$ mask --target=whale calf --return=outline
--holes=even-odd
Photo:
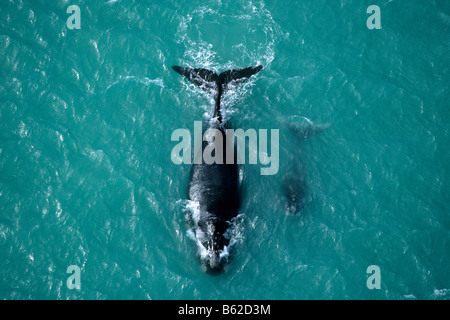
[[[228,248],[231,238],[231,229],[235,218],[238,214],[241,202],[241,195],[239,183],[239,170],[236,159],[231,163],[207,163],[201,158],[201,154],[206,147],[217,152],[221,152],[226,159],[227,149],[235,147],[226,145],[225,133],[228,125],[223,119],[221,111],[221,97],[229,90],[241,84],[260,71],[263,66],[255,66],[241,69],[229,70],[223,72],[218,75],[213,71],[200,68],[196,69],[178,66],[172,66],[174,70],[205,91],[214,96],[215,100],[213,119],[209,125],[209,129],[214,129],[215,134],[223,135],[221,140],[211,137],[203,142],[202,148],[197,155],[191,168],[188,189],[188,199],[194,203],[195,207],[189,220],[194,230],[196,239],[201,251],[201,262],[208,273],[215,274],[222,272],[228,258]]]
[[[305,172],[305,167],[302,158],[303,143],[308,138],[321,132],[327,129],[330,125],[329,123],[321,124],[316,124],[304,116],[299,118],[303,121],[288,121],[282,120],[282,123],[288,128],[290,133],[294,136],[296,140],[295,147],[290,150],[288,159],[289,167],[286,174],[282,177],[282,184],[286,213],[290,215],[296,215],[304,208],[307,196],[307,186]]]

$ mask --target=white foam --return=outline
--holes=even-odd
[[[151,79],[147,77],[139,77],[131,75],[127,75],[123,76],[120,76],[118,80],[109,85],[106,89],[107,90],[108,90],[112,87],[120,83],[130,81],[135,81],[142,84],[146,86],[155,85],[160,87],[163,88],[165,87],[162,78]]]
[[[200,217],[200,205],[198,201],[196,201],[188,200],[187,204],[186,205],[186,210],[191,214],[190,216],[195,224],[196,225],[198,224]]]
[[[212,253],[210,249],[204,247],[202,243],[205,242],[205,235],[203,231],[199,228],[198,224],[200,217],[200,213],[199,202],[197,201],[188,200],[185,205],[185,209],[190,216],[193,223],[192,227],[187,230],[187,235],[190,239],[194,241],[197,247],[197,253],[202,260],[206,260],[210,258]],[[243,239],[243,214],[240,214],[231,220],[230,226],[225,233],[224,237],[230,240],[229,244],[219,251],[219,259],[228,259],[229,254],[232,247],[237,243]]]
[[[231,14],[223,10],[219,7],[217,10],[200,5],[192,11],[183,16],[179,16],[179,23],[175,37],[177,43],[184,45],[185,49],[182,64],[189,67],[199,67],[211,69],[215,71],[222,71],[228,69],[243,67],[254,64],[262,65],[266,67],[275,59],[275,47],[279,40],[288,36],[274,20],[269,10],[266,9],[263,1],[251,1],[244,6],[239,14]],[[235,43],[230,43],[230,49],[233,53],[233,60],[219,62],[217,58],[222,58],[215,49],[213,44],[204,31],[205,23],[209,23],[212,21],[224,21],[222,20],[233,22],[237,25],[241,26],[243,30],[249,30],[234,38]]]
[[[450,296],[450,289],[445,289],[446,288],[442,289],[435,289],[433,293],[434,296],[441,299],[441,298],[445,298],[445,297],[449,298]]]

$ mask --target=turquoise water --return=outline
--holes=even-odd
[[[0,299],[450,299],[450,156],[449,109],[450,57],[450,0],[313,0],[297,1],[261,0],[215,1],[35,1],[3,0],[0,5]],[[171,133],[178,128],[193,130],[194,121],[208,122],[213,105],[212,100],[169,68],[174,65],[208,68],[217,72],[259,64],[265,67],[255,78],[225,99],[226,117],[235,128],[280,129],[280,170],[276,176],[260,176],[261,165],[242,165],[244,196],[239,234],[224,275],[212,276],[203,272],[185,221],[189,165],[175,165],[171,160]],[[300,143],[279,121],[297,116],[331,124],[330,128],[302,143],[300,156],[308,185],[307,205],[298,215],[287,215],[283,208],[282,177],[289,168],[288,158]],[[382,30],[367,29],[368,5],[379,5]],[[71,14],[65,11],[73,3],[80,7],[81,29],[69,29],[65,23]],[[72,265],[80,267],[80,289],[69,289],[67,268]],[[380,289],[368,290],[368,266],[378,265]]]

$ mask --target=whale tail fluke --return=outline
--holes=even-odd
[[[172,69],[182,75],[190,81],[198,86],[205,91],[209,93],[214,94],[218,91],[218,86],[219,76],[213,71],[206,69],[199,68],[195,69],[184,67],[176,66],[172,66]]]
[[[228,70],[223,72],[218,75],[213,71],[201,68],[191,68],[176,66],[172,66],[173,70],[174,70],[205,91],[211,94],[215,94],[222,93],[229,89],[236,87],[246,81],[253,75],[259,72],[264,67],[260,66],[256,66],[240,69]]]
[[[251,77],[257,73],[262,70],[263,66],[254,66],[241,69],[228,70],[223,72],[219,75],[220,83],[224,91],[235,88],[236,87],[243,83]]]
[[[222,117],[220,109],[220,102],[222,94],[227,91],[236,87],[244,82],[262,69],[262,66],[255,66],[241,69],[229,70],[223,72],[218,75],[213,71],[207,69],[197,68],[196,69],[177,66],[171,66],[174,70],[185,77],[190,81],[198,86],[202,89],[215,97],[215,107],[213,115],[213,118],[217,118],[220,124],[222,121]]]

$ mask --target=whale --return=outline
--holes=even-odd
[[[207,273],[216,275],[222,273],[229,258],[229,249],[231,237],[231,230],[239,213],[242,199],[239,177],[239,168],[236,160],[224,163],[209,162],[202,158],[202,154],[206,147],[219,153],[220,151],[225,159],[228,151],[235,147],[226,144],[234,144],[234,140],[230,142],[225,139],[226,130],[230,127],[229,121],[224,121],[221,106],[221,99],[228,91],[232,90],[262,70],[262,66],[254,66],[241,69],[228,70],[218,74],[211,70],[200,68],[192,68],[172,65],[172,69],[203,90],[214,97],[215,102],[212,114],[212,119],[208,125],[208,129],[214,129],[215,135],[203,141],[201,149],[195,157],[190,172],[187,194],[188,200],[193,203],[195,208],[190,215],[188,221],[194,231],[194,236],[199,246],[201,264]],[[222,135],[221,140],[216,135]],[[232,155],[236,158],[236,152]]]
[[[288,161],[289,165],[285,175],[282,177],[282,189],[284,200],[284,210],[289,215],[298,215],[304,208],[308,199],[308,190],[305,165],[303,159],[304,143],[309,138],[322,132],[330,127],[330,123],[316,124],[306,117],[300,116],[293,116],[290,121],[283,119],[279,119],[285,127],[287,127],[291,135],[294,137],[295,143],[293,148],[289,150]]]

